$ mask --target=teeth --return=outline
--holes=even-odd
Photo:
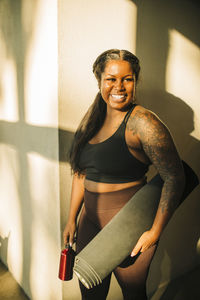
[[[112,97],[116,99],[120,99],[124,98],[125,95],[112,95]]]

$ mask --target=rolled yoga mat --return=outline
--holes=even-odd
[[[160,199],[163,182],[159,174],[157,175],[138,191],[112,219],[93,239],[75,258],[74,272],[87,289],[91,288],[101,283],[104,278],[109,274],[127,258],[141,235],[146,231],[150,229],[153,223]],[[197,176],[189,166],[183,161],[186,177],[186,186],[180,204],[196,186],[199,182]]]

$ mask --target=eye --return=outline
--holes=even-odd
[[[129,82],[132,82],[133,80],[133,78],[126,78],[125,80]]]
[[[105,80],[113,82],[115,81],[115,78],[108,78]]]

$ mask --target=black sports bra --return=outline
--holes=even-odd
[[[91,180],[96,182],[113,183],[122,183],[136,181],[144,177],[144,176],[148,170],[149,165],[145,164],[134,157],[130,152],[126,143],[125,136],[125,131],[127,122],[131,113],[136,105],[134,105],[127,113],[124,119],[119,127],[113,135],[104,141],[99,143],[95,144],[86,143],[81,153],[79,163],[80,168],[84,171],[86,175],[86,179]]]

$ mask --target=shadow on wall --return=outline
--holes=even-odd
[[[183,159],[191,165],[197,172],[200,168],[199,163],[199,141],[190,135],[194,127],[193,120],[193,112],[189,106],[185,104],[182,100],[173,96],[165,91],[165,78],[167,57],[167,53],[169,45],[168,36],[168,28],[175,28],[192,40],[195,44],[199,44],[198,33],[192,30],[200,27],[195,25],[195,18],[186,21],[179,10],[186,10],[189,1],[161,1],[155,0],[145,1],[133,1],[138,7],[138,14],[137,53],[142,63],[142,72],[145,78],[143,91],[139,91],[140,102],[145,106],[151,109],[160,116],[163,121],[168,125],[175,139]],[[8,58],[12,58],[15,63],[17,80],[17,86],[19,114],[19,122],[16,123],[12,122],[1,121],[0,125],[2,132],[7,132],[6,136],[2,134],[0,139],[3,143],[15,146],[18,151],[19,165],[21,169],[19,187],[26,186],[26,191],[19,189],[19,198],[26,199],[26,203],[20,203],[21,210],[23,254],[23,268],[22,281],[27,283],[30,276],[29,272],[31,264],[31,216],[27,217],[26,210],[31,211],[31,197],[28,177],[29,173],[26,155],[28,151],[34,151],[50,159],[56,159],[51,153],[47,151],[48,143],[48,138],[51,139],[51,135],[55,134],[56,128],[37,127],[31,126],[25,123],[24,108],[24,86],[26,53],[31,36],[35,13],[37,8],[37,1],[30,1],[31,19],[29,26],[30,30],[25,32],[23,27],[21,11],[22,7],[22,0],[0,0],[0,28],[1,34],[7,48],[6,51]],[[187,260],[188,254],[196,256],[196,246],[199,236],[198,221],[196,213],[200,208],[196,200],[198,189],[193,194],[191,201],[186,200],[184,204],[180,208],[176,215],[176,220],[170,221],[168,232],[172,232],[173,228],[177,227],[172,236],[165,234],[164,238],[166,241],[164,246],[162,242],[160,253],[157,257],[158,265],[160,265],[165,252],[169,254],[172,274],[181,261],[174,261],[177,256],[176,251],[181,251],[184,253],[179,257],[182,261]],[[59,132],[59,159],[63,162],[67,161],[67,154],[73,137],[73,133],[60,129]],[[1,238],[0,243],[1,241],[6,257],[8,240]],[[182,228],[183,218],[185,223],[192,224],[190,228],[183,232]],[[156,281],[155,286],[159,286],[160,274],[156,274]],[[27,137],[26,147],[21,145]],[[197,1],[191,1],[194,5],[198,5]],[[32,291],[29,285],[26,289]],[[41,147],[37,148],[38,141]],[[42,147],[41,141],[45,141]],[[18,133],[20,130],[20,139]],[[186,238],[187,244],[184,243]]]
[[[200,144],[199,140],[191,135],[194,129],[194,114],[192,109],[182,99],[178,98],[173,95],[163,91],[151,91],[145,90],[139,92],[139,102],[146,107],[155,112],[168,127],[170,130],[175,141],[177,147],[182,158],[192,166],[197,173],[200,169],[200,165],[199,156]]]
[[[7,252],[8,246],[8,245],[10,233],[9,233],[8,237],[4,237],[0,236],[0,255],[1,259],[6,266],[7,264],[7,256],[8,250]]]
[[[18,152],[19,175],[18,190],[20,202],[19,204],[21,216],[21,222],[22,226],[21,230],[22,234],[22,252],[23,261],[21,282],[23,287],[29,292],[29,296],[31,297],[30,276],[29,272],[31,264],[31,215],[27,216],[27,211],[31,212],[31,199],[29,183],[29,173],[26,152],[23,146],[26,139],[27,127],[25,123],[25,97],[24,92],[25,82],[26,56],[30,40],[32,36],[33,27],[38,0],[26,2],[22,0],[0,0],[0,36],[4,43],[5,59],[12,60],[15,66],[17,90],[17,102],[19,121],[17,122],[11,122],[1,121],[0,123],[1,133],[0,142],[14,146]],[[23,9],[25,4],[28,4],[28,25],[24,29],[24,22]],[[5,264],[7,261],[7,254],[8,238],[2,240],[2,248],[4,252]],[[2,76],[3,68],[1,68],[0,75],[0,83]],[[0,96],[2,89],[0,85]],[[23,188],[25,185],[26,189]]]
[[[59,129],[59,160],[62,162],[67,162],[68,160],[68,155],[70,147],[71,146],[74,135],[74,133],[68,131],[62,130],[64,129]]]
[[[22,260],[20,284],[29,296],[32,299],[31,273],[32,259],[32,233],[33,207],[29,174],[30,176],[30,172],[27,153],[34,152],[50,160],[57,161],[57,157],[54,150],[51,151],[52,138],[58,134],[58,128],[40,126],[36,126],[26,123],[25,106],[26,102],[25,93],[26,84],[25,80],[27,76],[26,72],[27,68],[27,57],[34,33],[35,27],[35,22],[37,15],[39,0],[33,0],[29,1],[23,0],[0,0],[0,38],[3,42],[1,47],[2,55],[0,55],[1,70],[0,71],[0,105],[3,98],[3,86],[2,86],[4,71],[4,64],[7,60],[12,62],[14,67],[16,82],[16,91],[18,122],[12,121],[0,120],[0,128],[1,132],[0,139],[0,143],[10,146],[16,150],[17,154],[17,163],[19,170],[19,180],[16,182],[18,194],[20,213],[19,217],[21,225],[21,229],[17,230],[23,235],[20,237],[22,253],[20,253]],[[67,161],[67,154],[70,140],[74,134],[61,130],[59,132],[61,144],[60,149],[60,161]],[[0,237],[0,249],[3,262],[8,266],[8,238]],[[10,163],[11,169],[13,169],[12,160]],[[53,182],[49,182],[49,186],[53,186]],[[10,234],[12,237],[12,230]]]
[[[169,128],[175,140],[177,147],[182,159],[186,161],[196,172],[199,176],[200,168],[200,162],[199,158],[200,148],[200,141],[190,134],[194,129],[194,114],[191,108],[182,99],[178,98],[173,95],[166,92],[166,71],[169,46],[169,29],[175,29],[195,44],[200,47],[199,32],[198,34],[199,22],[198,11],[200,11],[200,5],[198,1],[171,1],[166,1],[152,0],[148,1],[130,0],[137,5],[137,34],[136,53],[141,62],[141,74],[144,81],[141,82],[142,88],[138,87],[138,99],[141,104],[155,112],[165,123]],[[153,290],[157,289],[160,283],[166,270],[162,270],[162,263],[165,257],[168,256],[169,279],[173,279],[198,264],[196,247],[199,237],[199,217],[196,213],[200,211],[199,195],[200,189],[198,187],[179,208],[168,225],[161,239],[159,250],[156,256],[151,280],[153,281]],[[167,291],[160,299],[167,299]],[[170,294],[170,299],[174,299],[176,292],[174,289],[174,295]]]

